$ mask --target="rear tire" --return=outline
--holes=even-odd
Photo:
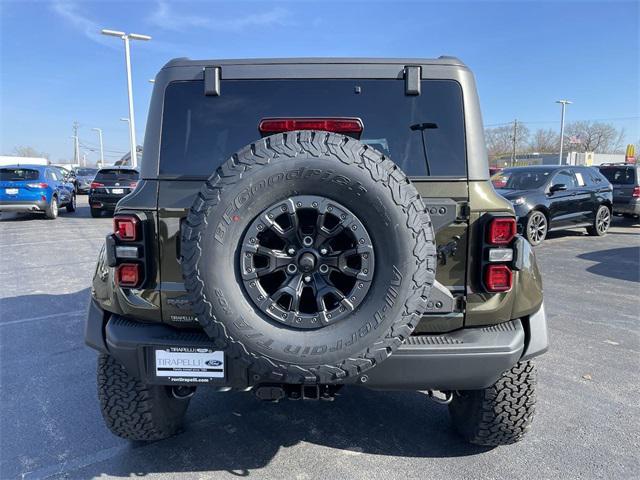
[[[592,226],[587,227],[587,231],[589,235],[594,236],[603,236],[607,233],[611,223],[611,211],[606,205],[601,205],[598,209],[595,216],[594,221]]]
[[[141,441],[151,441],[167,438],[175,434],[182,427],[183,421],[190,399],[186,398],[177,399],[171,394],[171,387],[147,385],[128,374],[122,365],[109,355],[101,354],[98,360],[98,369],[97,373],[98,393],[102,414],[106,424],[113,434],[125,439]]]
[[[94,208],[90,208],[91,216],[94,218],[98,218],[102,216],[102,211],[99,209]]]
[[[449,406],[449,411],[454,425],[459,434],[467,441],[476,445],[493,446],[512,444],[520,440],[530,428],[535,410],[535,395],[536,373],[535,367],[530,361],[519,363],[503,374],[495,384],[485,389],[479,390],[456,392]]]
[[[66,207],[66,211],[69,213],[75,212],[76,210],[76,196],[74,192],[70,201],[67,205]]]
[[[53,196],[45,212],[45,215],[47,219],[56,219],[58,216],[59,210],[57,197]]]

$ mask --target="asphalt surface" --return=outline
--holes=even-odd
[[[336,402],[300,402],[262,403],[245,393],[215,393],[202,390],[194,397],[187,415],[185,432],[168,440],[149,444],[127,442],[111,435],[104,426],[98,406],[95,382],[96,354],[83,345],[83,321],[96,254],[111,226],[111,219],[91,219],[84,195],[75,214],[62,213],[56,221],[10,216],[0,219],[0,478],[111,478],[146,476],[150,478],[346,478],[350,479],[601,478],[640,478],[639,325],[640,303],[640,225],[617,217],[610,234],[603,238],[587,237],[582,230],[555,233],[536,251],[544,276],[547,313],[550,325],[551,350],[539,359],[538,409],[531,433],[517,445],[489,449],[470,446],[457,439],[450,426],[446,407],[431,403],[419,392],[383,393],[356,388],[344,389]]]

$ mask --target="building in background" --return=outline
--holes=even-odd
[[[41,157],[35,157],[13,156],[0,156],[0,165],[18,165],[22,164],[27,165],[48,165],[51,163],[48,159]]]

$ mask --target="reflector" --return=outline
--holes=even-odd
[[[485,275],[485,283],[486,287],[489,292],[505,292],[510,290],[512,286],[512,281],[513,277],[511,269],[505,265],[490,265],[486,268]]]
[[[134,287],[138,285],[140,278],[140,265],[131,263],[124,263],[117,267],[116,281],[119,286],[126,287]]]

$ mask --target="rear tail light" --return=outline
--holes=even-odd
[[[636,198],[640,197],[640,186],[635,186],[632,193],[632,197]]]
[[[260,121],[259,128],[260,133],[269,135],[272,134],[298,130],[317,130],[348,134],[359,137],[363,130],[363,125],[361,120],[356,118],[272,118],[270,119],[264,119]]]
[[[123,241],[134,241],[138,240],[138,218],[134,216],[116,216],[113,220],[113,226],[114,232],[117,238]]]
[[[95,182],[91,182],[90,187],[90,189],[94,189],[104,187],[104,184],[100,183],[101,182],[97,182],[93,181]]]
[[[30,183],[26,185],[28,188],[41,189],[45,189],[49,187],[47,183]]]
[[[508,245],[513,239],[517,232],[516,220],[510,217],[499,218],[494,218],[489,225],[487,236],[487,243],[494,245]]]
[[[134,263],[123,263],[117,267],[116,274],[116,281],[119,286],[124,287],[135,287],[139,285],[141,278],[141,268],[140,264]]]
[[[137,184],[137,182],[131,182],[130,185],[131,188],[136,188]]]
[[[504,292],[508,291],[512,288],[513,274],[510,268],[505,265],[488,265],[485,271],[485,275],[484,279],[486,288],[490,292]]]

